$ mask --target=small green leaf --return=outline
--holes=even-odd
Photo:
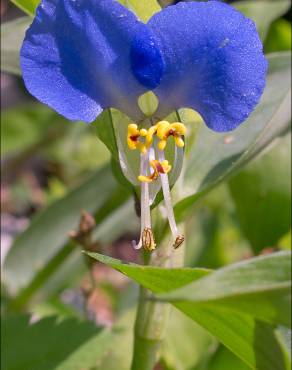
[[[35,12],[36,9],[40,1],[41,0],[11,0],[14,4],[26,13],[31,16],[34,16]]]
[[[3,331],[1,337],[1,347],[4,351],[5,355],[1,357],[1,368],[7,370],[71,370],[90,369],[107,353],[111,346],[112,335],[109,330],[97,328],[93,323],[83,322],[76,319],[66,319],[58,322],[56,317],[51,317],[45,318],[33,324],[29,324],[29,317],[25,315],[9,317],[3,321],[1,327]]]
[[[256,1],[245,0],[241,1],[237,1],[231,4],[236,8],[250,18],[253,19],[257,26],[258,31],[262,39],[264,40],[266,36],[270,26],[272,22],[288,11],[291,4],[289,0],[282,0],[272,1],[266,0]]]
[[[277,246],[279,239],[289,231],[291,223],[291,136],[289,135],[284,139],[280,140],[278,144],[271,151],[249,165],[230,180],[229,187],[236,206],[238,216],[243,232],[250,242],[253,250],[257,253],[266,247],[270,247]]]
[[[290,313],[291,293],[291,282],[290,278],[291,270],[291,254],[287,252],[278,253],[245,261],[225,267],[208,276],[179,289],[158,296],[164,300],[172,302],[180,302],[180,308],[185,304],[189,309],[196,308],[196,305],[214,308],[219,307],[247,314],[259,320],[289,326],[291,323]]]
[[[146,23],[153,15],[161,9],[161,8],[156,0],[118,0],[119,2],[134,12],[140,19]]]

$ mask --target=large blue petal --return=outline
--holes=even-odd
[[[135,120],[142,116],[137,104],[137,97],[149,88],[139,83],[132,73],[130,56],[131,46],[135,41],[135,34],[143,34],[147,44],[151,43],[154,56],[159,54],[151,37],[151,31],[131,12],[114,0],[43,0],[37,10],[36,16],[25,37],[21,51],[21,66],[25,83],[30,93],[38,99],[69,119],[90,122],[105,108],[112,107],[119,108]]]
[[[193,108],[200,113],[208,126],[215,131],[221,132],[235,129],[239,124],[245,120],[258,102],[262,94],[265,84],[265,77],[267,69],[267,62],[262,51],[262,45],[253,22],[228,5],[215,1],[207,2],[189,2],[171,6],[156,14],[151,18],[148,24],[157,36],[165,65],[165,71],[160,84],[154,91],[160,100],[158,115],[163,117],[173,110],[183,107]]]

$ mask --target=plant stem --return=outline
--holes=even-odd
[[[134,351],[131,370],[152,370],[159,359],[160,345],[165,336],[169,316],[171,308],[169,304],[161,303],[154,300],[151,292],[144,288],[140,287],[140,294],[134,332],[135,336],[134,343]],[[172,244],[168,237],[156,251],[152,253],[149,265],[153,266],[168,267],[177,267],[183,265],[183,249],[182,247],[176,250],[173,249]],[[150,301],[149,297],[153,298]]]

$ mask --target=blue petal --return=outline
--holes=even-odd
[[[160,100],[160,104],[158,114],[163,117],[173,110],[184,107],[196,109],[202,116],[209,128],[219,132],[229,131],[234,129],[247,118],[258,102],[263,92],[265,85],[265,77],[267,70],[267,62],[262,51],[262,45],[255,27],[254,23],[230,6],[216,1],[204,2],[189,2],[171,6],[156,14],[151,18],[148,24],[157,37],[165,64],[165,72],[160,84],[154,91]]]
[[[137,79],[141,84],[149,89],[153,89],[157,87],[160,83],[164,72],[165,66],[161,53],[157,45],[158,41],[148,28],[140,30],[135,37],[132,43],[131,48],[131,52],[130,56],[131,60],[131,65],[133,73]]]
[[[90,122],[105,108],[112,107],[119,108],[135,120],[142,116],[137,104],[137,97],[147,90],[135,77],[132,72],[130,58],[131,46],[134,42],[135,35],[144,32],[152,43],[151,32],[142,22],[138,21],[135,15],[117,2],[113,0],[43,0],[37,10],[36,16],[26,35],[21,51],[21,66],[26,87],[35,97],[69,119]]]

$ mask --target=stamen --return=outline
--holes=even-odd
[[[143,232],[142,233],[142,244],[145,250],[151,251],[155,249],[156,245],[154,238],[154,235],[151,229],[152,228],[144,228]]]
[[[176,249],[182,244],[184,240],[184,236],[180,234],[179,234],[174,215],[171,198],[170,192],[170,188],[167,173],[161,173],[160,171],[160,176],[164,200],[167,212],[167,215],[169,222],[170,227],[174,241],[173,247]],[[159,161],[161,162],[165,161],[164,151],[158,150]]]
[[[132,241],[132,244],[135,249],[139,249],[143,247],[147,250],[151,250],[155,249],[156,244],[155,243],[153,234],[151,228],[150,202],[149,195],[149,186],[147,182],[142,182],[141,185],[141,230],[140,239],[138,244],[134,241]],[[143,175],[147,177],[149,156],[148,152],[140,154],[140,170]]]
[[[150,148],[151,144],[152,146],[153,140],[153,136],[156,134],[157,130],[156,124],[155,126],[151,126],[148,131],[146,137],[145,143],[147,148]]]
[[[154,249],[156,245],[154,240],[154,236],[151,228],[150,209],[149,184],[155,180],[160,176],[166,209],[170,227],[174,240],[173,248],[177,248],[184,242],[184,236],[179,234],[175,220],[171,199],[169,183],[167,174],[171,170],[171,166],[166,159],[163,152],[166,146],[168,137],[174,136],[175,145],[181,148],[184,147],[184,141],[182,137],[186,132],[186,127],[180,122],[169,123],[168,121],[159,121],[156,125],[152,126],[147,130],[143,128],[139,130],[137,125],[133,123],[128,125],[127,141],[128,147],[132,150],[139,149],[141,153],[140,158],[140,174],[137,179],[141,182],[141,230],[140,239],[138,245],[134,240],[132,243],[135,249],[139,249],[143,246],[146,250],[150,251]],[[157,145],[158,147],[158,154],[159,160],[155,160],[155,153],[152,146],[154,138],[155,134],[160,140]],[[152,168],[153,172],[149,174],[149,163]],[[143,141],[138,140],[143,137]]]
[[[179,147],[184,147],[184,142],[182,138],[186,133],[186,129],[185,125],[180,122],[175,122],[170,124],[169,122],[165,121],[161,121],[157,123],[157,136],[160,140],[158,144],[158,147],[161,151],[165,149],[167,142],[167,140],[169,136],[173,136],[175,141],[175,144]]]
[[[171,170],[171,166],[167,160],[160,162],[157,160],[152,160],[148,163],[150,163],[150,165],[153,169],[153,173],[148,176],[141,175],[137,177],[140,182],[143,182],[150,183],[158,178],[160,172],[161,173],[165,174],[167,173]]]
[[[139,141],[140,136],[141,137],[145,137],[147,134],[147,130],[143,129],[139,130],[137,125],[135,124],[129,124],[128,126],[127,139],[127,143],[130,150],[134,150],[139,149],[141,153],[146,153],[147,149],[145,145],[145,143]]]

